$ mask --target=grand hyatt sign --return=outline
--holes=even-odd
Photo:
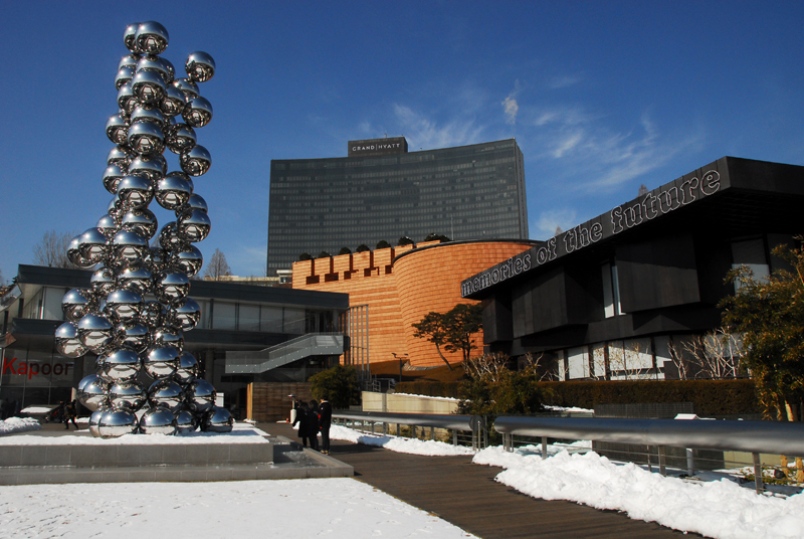
[[[408,149],[407,140],[403,137],[396,137],[394,138],[389,138],[349,141],[348,144],[348,157],[354,157],[407,153]]]
[[[615,235],[713,194],[721,190],[721,176],[717,170],[709,170],[700,177],[694,176],[681,179],[661,187],[625,204],[616,207],[606,214],[578,226],[546,241],[542,246],[533,248],[476,275],[462,282],[461,287],[462,296],[466,297],[561,257]]]

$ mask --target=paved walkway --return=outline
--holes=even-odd
[[[544,538],[609,538],[616,539],[639,538],[701,537],[695,534],[685,534],[665,528],[657,524],[633,520],[617,512],[597,510],[570,502],[538,500],[524,495],[493,480],[502,469],[471,464],[471,457],[429,457],[404,454],[369,446],[332,441],[331,456],[354,467],[356,478],[425,511],[432,513],[483,539]],[[271,434],[297,439],[295,432],[288,424],[274,423],[259,423],[257,427]]]

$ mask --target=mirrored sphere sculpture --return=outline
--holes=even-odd
[[[195,244],[208,237],[211,227],[206,201],[196,192],[193,178],[205,175],[211,168],[211,153],[198,142],[198,130],[211,123],[213,105],[199,92],[199,85],[213,78],[217,66],[208,52],[191,52],[183,64],[187,76],[177,78],[174,64],[162,56],[170,41],[166,28],[154,20],[129,24],[123,31],[124,52],[113,77],[114,89],[104,130],[111,144],[101,181],[102,188],[113,196],[96,225],[71,240],[66,255],[74,265],[93,270],[89,287],[69,290],[61,299],[65,321],[54,332],[57,352],[74,359],[91,353],[96,355],[96,373],[83,378],[77,388],[77,399],[92,411],[89,430],[95,437],[115,437],[131,433],[165,434],[193,432],[200,425],[218,433],[231,431],[231,417],[215,408],[216,388],[201,378],[198,360],[185,348],[184,333],[194,329],[202,316],[199,304],[190,297],[192,280],[201,270],[204,258]],[[170,213],[161,230],[154,209]],[[165,149],[173,163],[168,165]]]
[[[209,432],[227,433],[232,431],[234,421],[230,413],[226,408],[218,407],[213,407],[205,416],[202,425],[202,430]]]

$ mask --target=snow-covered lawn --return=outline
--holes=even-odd
[[[70,485],[40,485],[0,487],[0,537],[79,537],[108,534],[139,539],[147,533],[212,536],[256,534],[308,536],[325,533],[334,537],[472,537],[466,532],[352,479],[309,479],[305,480],[201,483]],[[654,521],[668,527],[718,538],[783,539],[804,537],[804,493],[785,497],[758,494],[726,478],[709,481],[691,481],[654,474],[636,465],[615,463],[589,450],[589,444],[578,443],[570,453],[563,447],[548,447],[548,459],[541,459],[539,446],[522,447],[511,453],[495,446],[474,454],[470,449],[440,442],[372,435],[335,425],[331,431],[331,438],[381,447],[394,451],[432,456],[474,455],[473,463],[504,468],[496,480],[536,498],[569,500],[597,508],[622,511],[634,519]],[[32,438],[43,440],[91,440],[86,431],[58,437],[19,435],[0,437],[0,443],[13,438],[16,443],[33,443]],[[252,427],[238,422],[234,438],[244,438]],[[131,436],[141,443],[154,443],[161,437]]]

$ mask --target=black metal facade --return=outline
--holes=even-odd
[[[445,235],[454,240],[509,239],[528,239],[528,228],[523,157],[514,139],[460,147],[367,157],[285,160],[272,160],[271,165],[267,267],[267,276],[275,276],[280,269],[288,269],[304,252],[316,258],[322,251],[336,256],[344,247],[354,251],[361,245],[374,249],[381,240],[395,246],[402,236],[419,243],[429,234]],[[367,145],[372,141],[357,141]]]

